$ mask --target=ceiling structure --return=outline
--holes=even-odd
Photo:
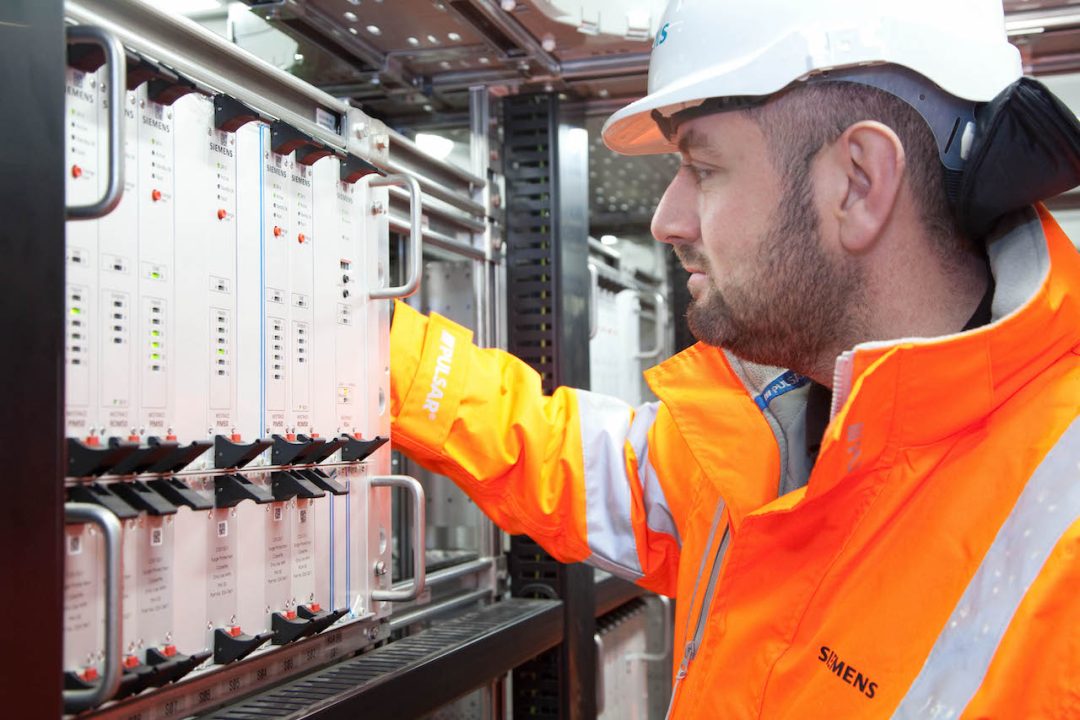
[[[506,93],[541,90],[558,91],[583,102],[598,115],[644,93],[651,38],[659,21],[662,0],[349,0],[243,0],[254,11],[299,42],[303,59],[292,71],[337,96],[350,98],[373,114],[388,119],[427,121],[449,120],[467,109],[467,89],[475,85],[485,85]],[[1080,0],[1004,0],[1007,30],[1022,53],[1028,73],[1045,74],[1080,70]],[[601,32],[613,27],[622,31],[621,36]]]
[[[646,236],[650,216],[679,162],[674,157],[630,158],[616,156],[604,147],[598,132],[604,117],[646,91],[648,55],[664,0],[242,0],[252,11],[292,38],[299,45],[291,72],[401,128],[440,128],[453,138],[453,127],[467,126],[468,87],[485,85],[498,94],[538,91],[559,92],[586,111],[590,139],[590,203],[593,233]],[[1007,33],[1022,53],[1026,73],[1040,75],[1080,71],[1080,0],[1004,0]],[[614,26],[620,34],[607,34]]]

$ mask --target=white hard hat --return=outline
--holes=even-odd
[[[1006,40],[1002,0],[726,0],[671,0],[661,21],[650,60],[648,95],[615,113],[603,127],[603,139],[611,150],[631,155],[673,152],[674,148],[653,118],[654,110],[667,117],[712,98],[769,96],[792,83],[829,71],[886,64],[906,68],[933,82],[949,95],[973,102],[988,102],[1022,75],[1019,51]]]

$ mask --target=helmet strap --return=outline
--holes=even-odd
[[[918,73],[897,65],[880,64],[870,66],[846,68],[817,72],[789,86],[830,82],[847,82],[860,84],[886,92],[907,103],[926,121],[935,139],[941,162],[945,169],[946,191],[950,203],[954,203],[958,195],[964,167],[975,135],[977,103],[953,96]],[[652,111],[652,117],[668,141],[673,141],[680,125],[696,118],[712,114],[746,109],[764,104],[776,95],[763,96],[737,96],[708,98],[696,105],[665,115],[658,110]]]
[[[977,103],[953,96],[923,76],[909,69],[894,65],[877,65],[826,71],[812,75],[804,81],[808,84],[823,82],[851,82],[868,86],[888,93],[904,101],[921,115],[930,127],[938,147],[940,160],[947,170],[959,173],[963,170],[975,132]]]

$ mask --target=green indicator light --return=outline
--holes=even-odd
[[[224,356],[226,353],[224,349],[218,349],[218,354]]]
[[[161,358],[160,354],[156,353],[152,353],[154,354],[151,354],[151,359],[154,360],[160,360]]]
[[[153,349],[159,349],[160,347],[160,343],[158,342],[153,342],[152,341],[151,346]]]
[[[77,315],[81,314],[81,309],[76,307],[72,307],[70,311],[72,315]]]
[[[157,272],[152,272],[151,274],[151,278],[157,280],[155,279],[160,279],[161,275]]]
[[[159,337],[161,333],[157,330],[152,330],[151,332],[151,336],[154,337]]]

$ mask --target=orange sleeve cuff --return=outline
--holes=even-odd
[[[414,382],[419,365],[428,325],[428,319],[405,303],[395,299],[393,318],[390,334],[391,378],[391,418],[395,420],[400,412],[401,403]]]
[[[426,319],[407,306],[399,305],[396,309],[391,335],[392,369],[392,419],[397,431],[432,451],[438,451],[443,447],[455,420],[465,390],[472,350],[472,332],[437,314]],[[403,348],[402,366],[398,368],[399,356],[393,350]]]

